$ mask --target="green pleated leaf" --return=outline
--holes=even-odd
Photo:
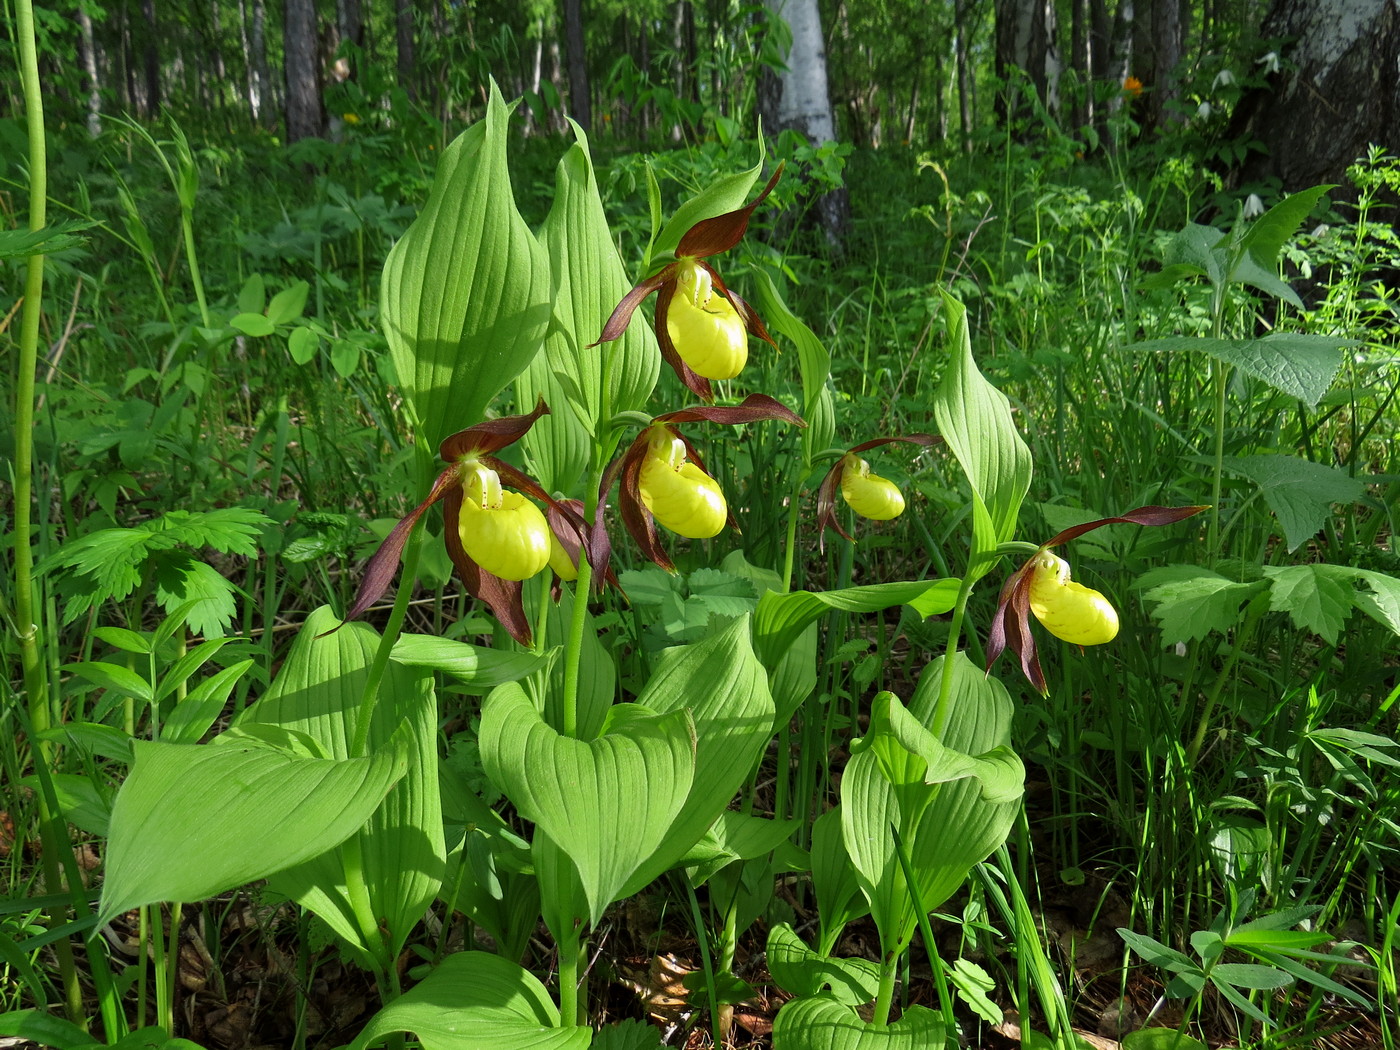
[[[754,269],[754,305],[769,329],[786,337],[797,348],[799,369],[803,392],[803,416],[809,425],[803,433],[804,450],[809,463],[815,453],[830,447],[834,441],[834,422],[830,408],[830,354],[813,331],[791,311],[765,269]]]
[[[656,852],[689,794],[695,769],[695,727],[685,710],[659,715],[637,704],[613,707],[603,735],[588,741],[565,737],[549,726],[521,687],[510,682],[493,690],[483,707],[479,739],[483,767],[525,818],[535,823],[575,865],[588,899],[590,921],[596,924],[604,909],[621,895],[623,884]]]
[[[908,944],[917,922],[912,899],[894,848],[891,825],[900,830],[918,886],[918,899],[931,911],[959,889],[971,869],[1004,842],[1019,809],[1024,766],[1008,745],[1012,703],[1001,682],[988,677],[959,652],[954,669],[954,703],[942,738],[933,747],[891,695],[882,701],[890,708],[864,740],[864,749],[852,757],[841,783],[843,840],[887,950]],[[924,671],[924,677],[936,681],[942,678],[942,657]],[[958,775],[956,780],[928,783],[927,776]],[[901,737],[917,747],[913,752],[900,743]]]
[[[396,664],[445,672],[462,682],[477,687],[492,687],[510,681],[517,681],[539,670],[545,662],[541,657],[531,653],[508,652],[428,635],[404,633],[395,641],[390,658]]]
[[[357,844],[374,919],[389,935],[389,954],[395,955],[438,892],[445,862],[437,750],[437,709],[430,678],[418,669],[391,664],[383,676],[368,735],[369,754],[377,755],[399,736],[408,742],[408,771],[358,831]],[[243,731],[269,730],[303,735],[334,759],[348,759],[368,670],[380,641],[377,632],[363,623],[347,623],[333,634],[324,634],[340,622],[326,606],[310,614],[269,692],[236,724]],[[351,945],[366,953],[374,949],[356,918],[345,888],[345,853],[341,848],[326,851],[270,879],[273,887],[317,913]]]
[[[233,746],[195,746],[133,741],[134,763],[113,805],[99,922],[106,922],[127,909],[160,901],[198,901],[268,875],[335,847],[365,822],[395,782],[407,772],[408,758],[402,749],[380,753],[370,758],[339,761],[290,755],[260,748]]]
[[[965,306],[945,292],[943,298],[947,320],[949,360],[932,406],[941,435],[965,471],[973,494],[973,537],[968,576],[977,580],[994,565],[992,553],[998,545],[1013,538],[1020,507],[1033,476],[1030,452],[1015,427],[1008,399],[982,376],[973,358]]]
[[[819,907],[822,951],[828,952],[834,948],[842,930],[850,922],[869,913],[868,902],[861,892],[859,881],[844,844],[839,803],[814,821],[811,836],[811,876]]]
[[[740,617],[712,637],[695,644],[670,650],[660,661],[637,702],[659,712],[689,712],[697,732],[694,785],[660,846],[627,882],[626,896],[637,892],[648,883],[677,864],[721,814],[755,769],[774,730],[774,708],[763,667],[751,649],[749,617]]]
[[[770,591],[763,594],[754,616],[755,649],[766,667],[776,668],[783,655],[798,639],[806,629],[828,611],[865,612],[879,611],[900,604],[918,604],[921,615],[927,616],[952,610],[960,584],[956,579],[884,583],[822,592],[795,591],[786,593]]]
[[[675,212],[655,239],[651,253],[653,259],[672,254],[683,237],[691,228],[702,220],[719,216],[743,207],[747,204],[751,190],[762,171],[765,153],[763,138],[759,137],[758,142],[760,151],[759,160],[752,168],[713,180],[699,194],[683,203]]]
[[[878,991],[881,967],[874,961],[860,958],[846,959],[827,958],[811,950],[787,923],[779,923],[771,929],[767,943],[767,963],[774,980],[784,989],[799,997],[815,996],[826,992],[839,1003],[851,1006],[873,1001]]]
[[[691,884],[698,888],[718,871],[735,861],[756,859],[767,855],[789,840],[799,823],[795,820],[776,820],[749,815],[733,810],[724,810],[697,843],[693,845],[681,862],[686,867]]]
[[[557,165],[555,201],[540,231],[540,240],[548,254],[555,286],[554,312],[544,351],[517,383],[520,405],[533,405],[536,394],[543,394],[556,411],[539,421],[523,441],[544,487],[578,498],[591,447],[589,435],[597,432],[600,415],[642,409],[658,378],[661,358],[654,334],[640,316],[619,339],[593,347],[613,309],[632,288],[615,245],[601,201],[584,131],[574,125],[577,141]]]
[[[559,1014],[546,989],[534,976],[513,962],[488,953],[472,951],[449,955],[427,978],[378,1012],[347,1050],[363,1050],[387,1034],[394,1032],[412,1032],[425,1050],[588,1050],[593,1032],[587,1027],[559,1027]]]
[[[926,1008],[911,1005],[897,1023],[883,1026],[865,1022],[850,1008],[829,997],[820,996],[792,1000],[781,1008],[774,1022],[773,1035],[773,1050],[927,1050],[944,1045],[944,1026],[941,1016]]]
[[[424,209],[386,258],[381,285],[381,319],[400,384],[412,408],[420,442],[434,448],[449,433],[481,421],[493,398],[529,365],[542,344],[549,321],[552,289],[548,259],[515,207],[506,160],[508,109],[493,81],[486,117],[457,138],[444,152]]]

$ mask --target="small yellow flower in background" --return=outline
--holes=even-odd
[[[1123,80],[1122,89],[1124,93],[1134,98],[1138,97],[1142,94],[1144,86],[1141,80],[1134,76],[1130,75]]]
[[[899,517],[905,509],[905,498],[895,483],[871,471],[870,465],[859,453],[893,443],[910,443],[928,447],[937,439],[924,433],[871,439],[848,449],[829,470],[818,489],[816,521],[819,532],[819,546],[824,547],[825,531],[830,528],[849,541],[855,540],[838,521],[836,510],[836,494],[839,488],[841,496],[856,515],[873,521],[888,521]]]
[[[1115,638],[1119,629],[1118,614],[1110,602],[1099,592],[1072,581],[1069,564],[1048,549],[1069,542],[1089,532],[1110,524],[1134,524],[1142,526],[1162,526],[1178,522],[1205,510],[1205,506],[1174,507],[1143,506],[1114,517],[1103,518],[1066,528],[1040,547],[1008,579],[1001,592],[987,640],[987,671],[1007,648],[1019,657],[1024,675],[1039,692],[1046,695],[1048,687],[1038,659],[1035,641],[1030,628],[1031,615],[1058,639],[1080,646],[1102,644]]]
[[[361,123],[361,119],[356,113],[350,112],[342,113],[342,120],[346,123],[352,125],[357,125]]]
[[[1054,636],[1064,641],[1080,645],[1093,645],[1106,643],[1116,637],[1119,629],[1118,615],[1111,603],[1098,591],[1072,581],[1069,563],[1048,551],[1042,551],[1036,558],[1030,581],[1029,594],[1030,609],[1040,623]]]
[[[892,520],[900,516],[905,508],[905,500],[898,486],[889,480],[871,472],[869,463],[855,454],[849,453],[843,458],[840,485],[842,497],[855,513],[870,520],[883,521]]]

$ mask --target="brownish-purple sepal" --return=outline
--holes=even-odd
[[[440,446],[440,457],[447,462],[455,462],[468,456],[479,456],[493,454],[521,439],[541,416],[551,412],[542,397],[530,413],[503,417],[482,422],[450,435],[443,440]]]
[[[1176,523],[1210,508],[1207,504],[1174,508],[1158,506],[1147,506],[1128,511],[1122,515],[1105,518],[1073,526],[1062,531],[1045,544],[1044,548],[1059,546],[1100,527],[1113,524],[1135,524],[1145,526],[1160,526]]]
[[[988,637],[986,668],[988,672],[1002,652],[1009,648],[1017,655],[1023,672],[1030,683],[1044,696],[1049,690],[1038,660],[1035,641],[1030,626],[1030,583],[1035,561],[1033,556],[1014,573],[1003,588],[992,621]]]
[[[626,329],[635,311],[648,295],[660,288],[673,286],[676,264],[672,263],[653,276],[645,279],[627,293],[614,310],[606,322],[601,335],[590,347],[614,340],[621,336]],[[657,328],[663,328],[659,304]]]
[[[683,235],[675,250],[677,258],[703,258],[727,251],[739,243],[745,233],[752,214],[771,192],[781,175],[784,166],[780,163],[763,190],[755,200],[741,208],[698,222]]]
[[[522,645],[529,646],[532,638],[531,627],[523,609],[522,582],[504,580],[483,569],[467,554],[460,541],[459,526],[462,498],[460,488],[457,493],[449,495],[444,502],[444,538],[449,555],[469,593],[484,603],[509,634]]]
[[[397,523],[367,563],[354,599],[345,616],[346,621],[357,619],[384,595],[391,583],[400,563],[403,550],[417,522],[430,506],[448,497],[454,490],[460,493],[460,480],[456,465],[449,467],[439,474],[427,498]]]
[[[693,406],[654,417],[655,421],[668,424],[703,421],[732,425],[738,425],[766,420],[781,420],[804,428],[807,424],[801,417],[776,399],[768,395],[755,393],[748,395],[738,406],[719,406],[707,405]]]

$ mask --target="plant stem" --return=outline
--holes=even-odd
[[[35,387],[45,262],[42,253],[27,258],[15,392],[13,482],[14,504],[14,629],[19,645],[23,682],[28,699],[34,762],[46,766],[52,761],[52,745],[38,736],[53,723],[40,647],[33,576],[32,517]],[[15,11],[29,147],[29,230],[40,231],[46,224],[47,182],[46,149],[42,92],[38,71],[32,0],[17,0]],[[41,795],[38,813],[45,843],[42,860],[45,886],[54,895],[62,893],[57,846],[67,849],[66,829]],[[70,941],[65,937],[54,944],[68,1017],[76,1023],[83,1023],[82,997]],[[49,911],[50,925],[59,926],[66,920],[66,906],[55,904]]]
[[[939,692],[931,728],[935,737],[941,738],[951,713],[951,699],[955,659],[958,652],[961,635],[961,628],[972,587],[975,581],[970,566],[961,581],[949,629],[949,636],[942,669]]]
[[[880,1027],[888,1026],[900,953],[891,950],[881,960],[880,981],[872,1018],[874,1024]]]
[[[575,922],[566,936],[560,938],[558,945],[559,973],[559,992],[561,1027],[570,1028],[579,1026],[580,1021],[579,964],[581,953],[581,924]]]

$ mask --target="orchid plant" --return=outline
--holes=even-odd
[[[972,588],[1011,550],[1032,470],[1008,402],[977,370],[964,308],[946,295],[947,361],[932,409],[939,433],[892,436],[834,449],[829,359],[816,336],[789,312],[767,275],[754,279],[775,331],[798,345],[803,411],[761,392],[724,404],[710,383],[741,376],[750,339],[776,340],[708,260],[737,246],[780,173],[746,204],[762,164],[709,187],[653,238],[661,253],[633,285],[607,228],[583,131],[560,162],[554,208],[537,236],[518,215],[506,171],[508,108],[493,87],[486,117],[445,152],[427,204],[386,264],[380,310],[416,444],[422,496],[370,559],[343,627],[328,608],[311,616],[270,690],[232,727],[204,745],[144,742],[117,799],[100,919],[159,900],[199,899],[261,877],[322,918],[378,982],[383,1006],[350,1046],[357,1050],[411,1031],[428,1050],[660,1045],[652,1033],[595,1034],[588,1023],[587,941],[609,908],[668,872],[683,871],[686,884],[738,887],[777,849],[809,866],[821,911],[822,941],[813,949],[791,928],[775,924],[768,940],[774,976],[796,997],[777,1014],[777,1050],[824,1046],[831,1030],[927,1047],[958,1036],[949,999],[940,1014],[913,1006],[892,1023],[895,982],[917,930],[1006,837],[1019,810],[1025,770],[1010,741],[1011,700],[1003,685],[972,667],[962,648]],[[785,572],[738,562],[760,589],[750,611],[724,621],[698,642],[668,651],[620,703],[613,657],[597,643],[597,603],[621,601],[611,563],[625,531],[642,558],[675,567],[656,525],[698,545],[736,523],[723,489],[689,435],[696,424],[744,427],[769,423],[803,427],[803,466],[833,461],[815,494],[816,526],[855,542],[836,518],[837,491],[857,516],[884,522],[905,513],[908,500],[862,456],[889,444],[944,445],[968,481],[971,529],[962,577],[807,591],[790,589],[803,480],[794,481]],[[816,690],[816,625],[829,611],[868,612],[903,605],[922,617],[949,614],[947,651],[926,667],[912,696],[876,695],[841,784],[839,803],[815,822],[808,852],[795,850],[788,812],[758,813],[750,790],[767,755]],[[1108,522],[1169,525],[1201,509],[1146,508],[1064,532],[1036,551],[1006,586],[988,642],[991,658],[1009,646],[1043,689],[1027,616],[1084,645],[1109,637],[1107,603],[1073,581],[1049,549]],[[447,551],[465,586],[498,620],[510,642],[494,648],[405,632],[420,522],[440,507]],[[437,690],[442,679],[483,694],[476,742],[486,776],[509,804],[509,821],[437,763]],[[405,992],[400,959],[415,922],[435,902],[467,911],[498,932],[502,955],[480,950],[448,954]],[[643,410],[656,382],[658,354],[705,404],[652,414]],[[841,927],[868,913],[880,933],[878,964],[833,954]],[[541,921],[553,937],[557,980],[551,990],[515,956]],[[396,597],[380,633],[365,622],[402,566]],[[724,911],[721,965],[732,963],[738,904]],[[652,335],[628,322],[651,292],[658,292]],[[516,414],[492,414],[497,398],[513,383]],[[706,988],[716,1026],[723,1016],[712,972]],[[529,470],[502,454],[519,442]]]

